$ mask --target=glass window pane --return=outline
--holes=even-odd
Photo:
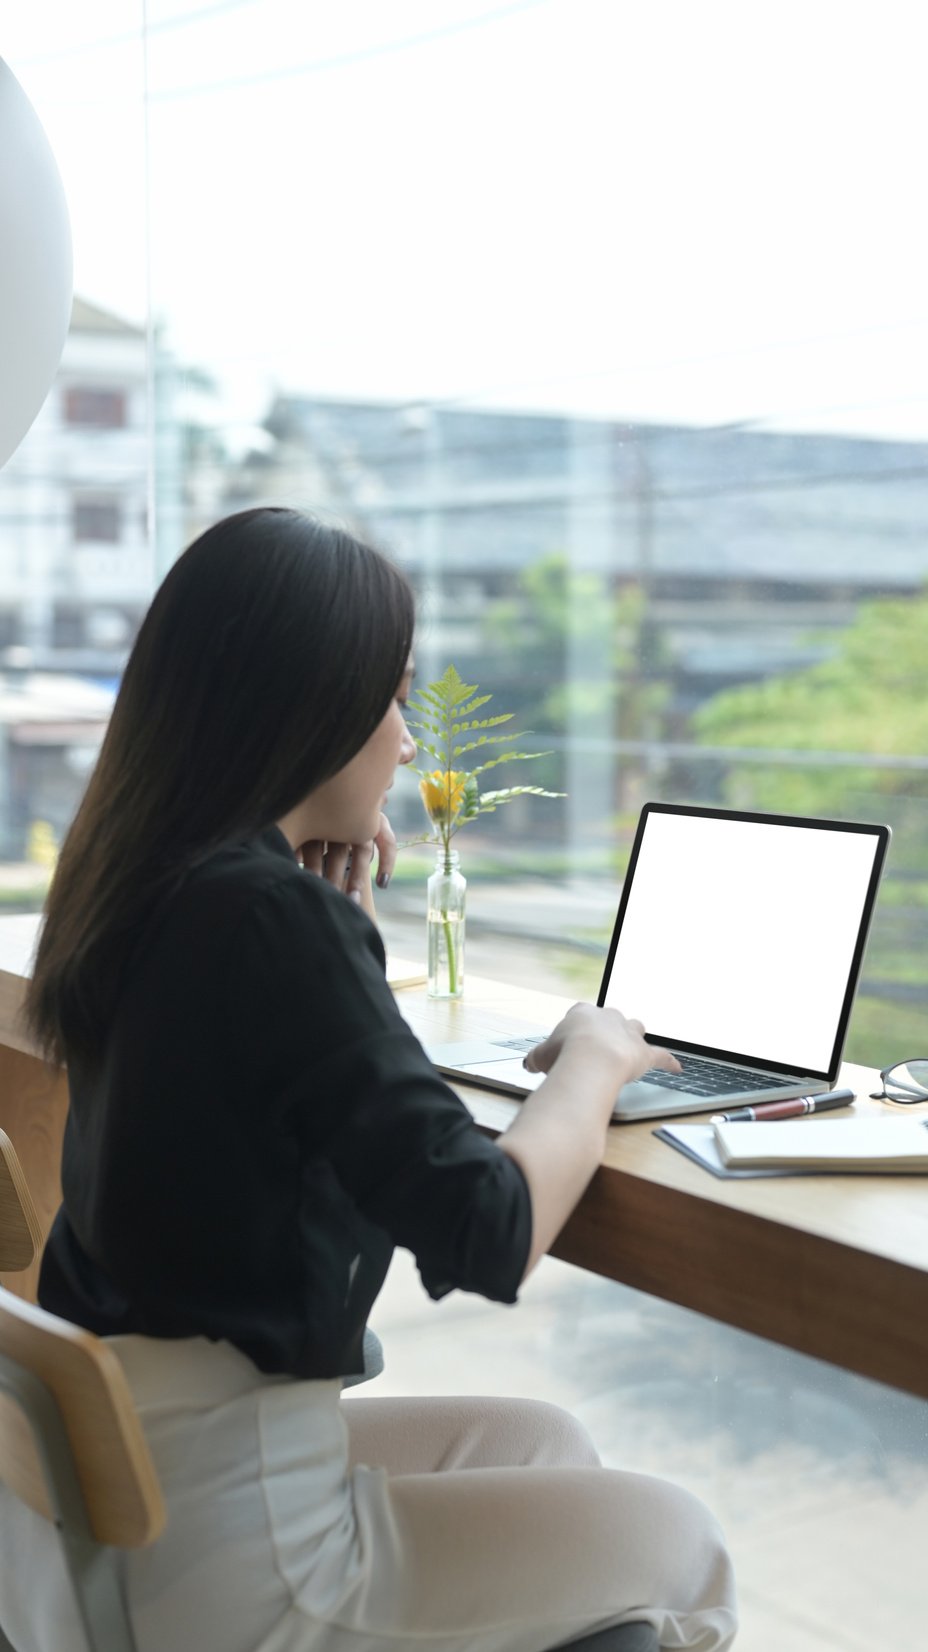
[[[419,681],[454,663],[543,755],[505,776],[567,795],[522,799],[467,826],[458,841],[468,881],[468,969],[576,996],[595,996],[640,805],[650,798],[889,822],[895,832],[846,1053],[879,1069],[923,1051],[928,972],[928,411],[922,202],[926,120],[918,7],[748,6],[729,0],[614,7],[570,0],[488,7],[485,0],[351,0],[341,6],[105,0],[7,0],[3,51],[38,111],[59,159],[74,224],[76,303],[55,389],[0,477],[0,904],[36,909],[100,743],[129,648],[153,590],[184,545],[219,515],[265,500],[316,510],[387,547],[410,572],[420,597]],[[517,1372],[531,1387],[582,1329],[575,1366],[557,1373],[603,1433],[610,1461],[661,1470],[687,1442],[667,1420],[693,1419],[684,1468],[741,1537],[747,1645],[837,1651],[850,1618],[864,1643],[919,1641],[915,1515],[926,1498],[922,1408],[604,1287],[569,1285],[539,1312],[537,1341]],[[379,909],[387,939],[402,956],[423,957],[428,851],[407,852]],[[390,798],[401,838],[425,830],[415,777],[404,772]],[[844,1587],[855,1554],[853,1611],[836,1612],[822,1577]]]

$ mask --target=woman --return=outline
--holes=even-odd
[[[342,1380],[363,1373],[364,1328],[396,1244],[410,1248],[433,1298],[459,1287],[507,1303],[554,1238],[599,1162],[615,1089],[655,1062],[674,1064],[616,1012],[576,1006],[532,1058],[548,1076],[498,1144],[484,1139],[407,1028],[385,983],[383,946],[367,912],[372,844],[380,843],[379,882],[388,877],[394,848],[381,812],[397,766],[416,754],[401,711],[411,672],[414,605],[406,579],[374,550],[292,511],[259,509],[224,520],[191,546],[166,577],[139,632],[94,776],[59,859],[29,998],[30,1025],[52,1059],[67,1060],[71,1102],[63,1159],[63,1201],[44,1255],[39,1298],[48,1309],[113,1340],[143,1420],[168,1505],[166,1534],[127,1561],[127,1592],[141,1652],[397,1652],[398,1648],[535,1652],[628,1617],[654,1621],[665,1645],[710,1651],[731,1644],[733,1613],[729,1563],[713,1520],[690,1496],[654,1480],[602,1470],[582,1429],[552,1407],[480,1401],[342,1400]],[[62,1652],[70,1607],[41,1521],[4,1509],[4,1626],[23,1649]]]

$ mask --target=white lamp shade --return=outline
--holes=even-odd
[[[44,401],[58,365],[70,321],[72,297],[72,251],[69,218],[62,182],[47,138],[27,97],[6,64],[0,59],[0,467],[27,433]]]

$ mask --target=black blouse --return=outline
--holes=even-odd
[[[503,1302],[514,1302],[531,1244],[531,1206],[526,1182],[512,1159],[477,1130],[463,1104],[440,1078],[401,1016],[386,982],[381,937],[362,911],[334,888],[302,869],[277,827],[222,851],[192,872],[146,934],[130,965],[101,1060],[91,1070],[75,1059],[69,1066],[70,1108],[63,1149],[63,1199],[43,1259],[38,1299],[47,1308],[102,1335],[133,1332],[159,1337],[204,1336],[232,1341],[262,1370],[323,1379],[362,1371],[362,1333],[396,1244],[414,1252],[426,1290],[436,1299],[457,1287]]]

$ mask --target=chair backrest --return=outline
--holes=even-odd
[[[60,1415],[90,1530],[98,1542],[120,1547],[137,1547],[153,1541],[164,1527],[165,1513],[158,1480],[122,1368],[103,1340],[0,1288],[0,1480],[41,1515],[55,1520],[48,1480],[47,1441],[37,1446],[41,1408],[28,1405],[27,1397],[36,1380],[45,1388]],[[29,1267],[44,1238],[17,1154],[7,1135],[0,1129],[0,1272]]]
[[[41,1381],[56,1403],[66,1431],[90,1528],[97,1542],[122,1547],[140,1547],[154,1540],[165,1526],[165,1510],[158,1480],[122,1368],[102,1339],[0,1289],[0,1357]],[[35,1441],[34,1429],[17,1399],[7,1392],[0,1395],[0,1478],[22,1499],[46,1518],[55,1519],[45,1473]]]
[[[0,1272],[19,1272],[29,1267],[40,1250],[44,1239],[42,1228],[17,1155],[7,1134],[0,1128]]]
[[[166,1521],[160,1486],[121,1365],[105,1341],[0,1288],[0,1478],[14,1495],[56,1526],[63,1560],[74,1592],[74,1604],[88,1652],[135,1652],[135,1641],[115,1560],[117,1549],[143,1546],[158,1537]],[[0,1269],[7,1272],[28,1267],[42,1245],[42,1232],[18,1158],[8,1138],[0,1130]],[[0,1649],[12,1646],[0,1624]]]

